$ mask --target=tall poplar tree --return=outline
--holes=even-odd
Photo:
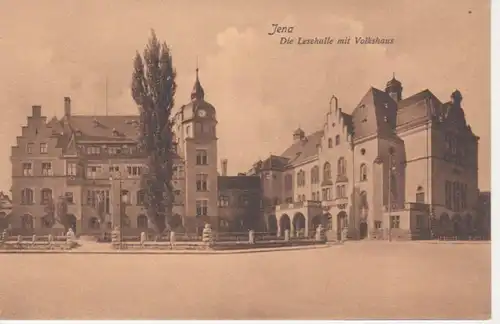
[[[173,162],[175,155],[173,127],[173,122],[171,118],[176,88],[175,78],[176,74],[173,65],[171,52],[166,43],[160,43],[153,30],[149,41],[145,48],[142,56],[137,52],[134,62],[131,90],[132,96],[139,109],[140,116],[139,139],[139,149],[146,154],[146,168],[142,173],[141,184],[145,192],[144,204],[147,211],[147,217],[157,233],[162,234],[172,216],[173,192],[172,184]]]

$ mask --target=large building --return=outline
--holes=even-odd
[[[282,235],[285,229],[291,230],[292,235],[303,235],[311,232],[321,223],[327,227],[329,236],[338,237],[345,227],[349,237],[354,239],[373,238],[413,239],[428,238],[431,234],[460,236],[474,232],[475,207],[478,197],[478,138],[467,123],[462,106],[462,97],[459,91],[451,93],[451,100],[443,103],[428,89],[404,98],[402,84],[393,77],[387,84],[384,91],[371,87],[350,114],[339,108],[336,96],[332,97],[329,110],[326,114],[323,127],[308,135],[300,128],[293,132],[293,143],[280,155],[274,155],[256,163],[248,174],[260,176],[262,180],[266,223],[268,229]]]
[[[64,100],[64,115],[61,119],[53,118],[49,120],[42,114],[41,106],[34,106],[21,135],[17,137],[17,145],[12,148],[12,212],[9,218],[11,230],[22,233],[45,233],[64,230],[70,226],[79,234],[98,234],[119,224],[125,233],[144,231],[150,227],[143,204],[144,192],[141,188],[141,174],[145,161],[145,154],[139,150],[137,143],[138,136],[139,116],[96,116],[76,115],[72,113],[71,100],[67,96]],[[205,223],[211,223],[216,229],[231,222],[236,222],[237,217],[233,215],[218,216],[229,207],[240,208],[237,201],[228,200],[227,205],[220,206],[218,182],[223,182],[225,195],[230,196],[231,186],[225,185],[233,180],[218,175],[217,130],[216,108],[204,100],[204,91],[196,73],[196,80],[189,103],[182,106],[174,116],[177,151],[178,155],[174,165],[174,197],[173,216],[170,222],[171,227],[189,231],[200,231]],[[241,191],[241,183],[249,182],[252,177],[243,177],[236,189]],[[257,219],[261,214],[252,213]]]

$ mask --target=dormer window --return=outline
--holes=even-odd
[[[114,128],[113,128],[112,132],[113,136],[119,136],[120,135],[118,131]]]

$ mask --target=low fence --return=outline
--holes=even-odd
[[[71,230],[65,235],[37,235],[25,236],[21,235],[13,236],[9,236],[5,230],[1,235],[0,240],[0,250],[23,250],[27,249],[32,250],[45,250],[64,249],[66,250],[76,248],[78,245],[74,234]]]
[[[170,232],[166,235],[156,236],[153,237],[144,231],[140,236],[121,235],[117,228],[111,234],[111,240],[113,248],[124,249],[138,248],[159,249],[212,249],[216,250],[221,249],[225,250],[230,249],[256,248],[277,247],[326,243],[326,239],[324,229],[320,226],[313,237],[299,236],[291,237],[289,229],[285,231],[284,236],[280,237],[267,232],[257,232],[253,231],[245,232],[213,232],[208,225],[203,231],[202,235]]]

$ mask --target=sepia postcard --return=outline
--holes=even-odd
[[[5,113],[0,123],[0,320],[491,320],[491,271],[490,0],[353,1],[339,0],[209,0],[0,0],[0,105]]]

